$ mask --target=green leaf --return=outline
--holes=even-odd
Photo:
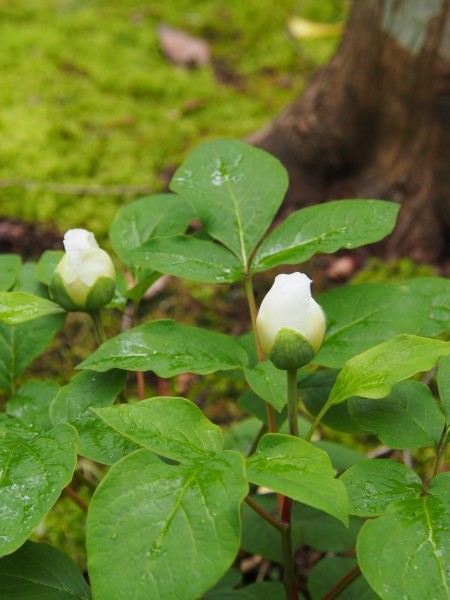
[[[32,362],[37,356],[41,354],[64,322],[65,314],[41,318],[15,326],[9,326],[0,322],[0,386],[10,397],[14,392],[15,380]]]
[[[17,279],[14,286],[13,290],[24,292],[47,299],[49,299],[48,287],[37,280],[36,275],[37,265],[33,262],[24,262],[22,265]]]
[[[249,255],[270,225],[284,197],[288,183],[287,173],[279,161],[264,151],[235,140],[220,140],[203,144],[192,152],[175,174],[170,185],[171,189],[183,196],[190,202],[209,235],[220,241],[234,253],[245,269],[248,265]]]
[[[186,235],[153,239],[132,252],[133,263],[146,268],[151,268],[159,272],[198,282],[209,283],[231,283],[244,278],[244,271],[236,257],[224,247],[211,241],[201,240],[191,236]]]
[[[407,280],[405,283],[411,290],[416,291],[429,299],[431,305],[428,320],[422,329],[419,333],[425,337],[435,337],[445,332],[448,332],[450,328],[450,279],[437,277],[421,277],[419,278]]]
[[[20,387],[14,398],[7,402],[6,409],[8,416],[19,422],[28,436],[45,432],[52,427],[49,416],[49,407],[52,400],[58,392],[59,386],[51,381],[47,381],[29,380]]]
[[[229,336],[190,326],[182,325],[170,320],[157,320],[129,330],[107,341],[77,368],[105,371],[115,368],[137,371],[153,370],[160,377],[166,378],[185,372],[191,372],[197,374],[206,374],[221,370],[228,370],[246,367],[248,357],[238,341]]]
[[[254,417],[249,417],[233,423],[230,427],[225,429],[223,433],[224,437],[224,449],[229,450],[234,450],[244,455],[249,454],[255,440],[261,430],[262,424],[260,420]]]
[[[445,356],[440,359],[437,380],[439,392],[440,400],[443,412],[445,416],[447,424],[450,424],[450,356]]]
[[[39,296],[35,296],[26,292],[16,291],[18,292],[0,292],[0,320],[8,325],[17,325],[36,318],[64,313],[67,312],[58,305],[51,301]]]
[[[227,451],[209,458],[206,462],[181,465],[169,465],[162,462],[146,449],[131,454],[114,465],[99,486],[92,499],[88,516],[87,546],[89,571],[94,597],[112,600],[123,600],[123,591],[134,600],[154,600],[171,599],[196,600],[219,580],[233,562],[239,549],[240,535],[239,507],[248,490],[242,457],[236,453]]]
[[[239,396],[237,404],[240,409],[255,417],[260,421],[260,425],[263,424],[268,425],[268,418],[267,409],[264,401],[250,389],[247,389]],[[280,413],[276,412],[274,413],[276,426],[278,431],[287,419],[287,406]]]
[[[400,335],[369,350],[353,358],[346,363],[337,378],[329,399],[328,404],[337,404],[352,396],[361,396],[365,398],[378,399],[388,395],[395,384],[416,374],[433,368],[438,361],[440,356],[450,355],[450,344],[442,341],[408,335]]]
[[[372,432],[380,439],[382,443],[392,448],[402,449],[406,448],[413,449],[425,446],[437,445],[445,425],[445,419],[436,400],[427,386],[417,381],[404,381],[396,385],[392,393],[384,399],[380,399],[376,402],[363,398],[352,398],[347,401],[350,416],[359,427],[365,431]]]
[[[145,270],[147,269],[138,271],[135,283],[131,288],[126,291],[126,297],[136,302],[140,301],[150,286],[158,280],[161,276],[161,274],[152,270]]]
[[[302,209],[293,213],[263,241],[255,256],[251,271],[263,271],[279,265],[303,263],[316,253],[333,253],[343,247],[349,249],[381,240],[393,230],[400,205],[389,202],[377,200],[338,200]]]
[[[350,507],[351,514],[366,517],[376,516],[384,513],[390,503],[396,501],[418,496],[423,490],[421,479],[414,471],[404,465],[389,459],[379,459],[375,460],[366,460],[355,465],[345,472],[340,478],[346,487],[349,495]]]
[[[302,543],[312,549],[324,552],[342,552],[354,549],[358,533],[362,525],[361,519],[354,517],[350,517],[347,527],[341,522],[324,512],[303,504],[296,504],[292,514],[292,518],[299,530]]]
[[[448,600],[450,593],[450,547],[449,543],[450,515],[448,508],[450,500],[450,473],[445,473],[436,477],[431,483],[427,494],[421,495],[391,504],[385,514],[377,519],[367,521],[360,532],[357,548],[359,566],[368,582],[383,600],[397,600],[402,597],[411,600]]]
[[[237,590],[231,589],[214,590],[209,592],[204,596],[204,600],[286,600],[286,595],[284,585],[280,583],[268,581],[264,581],[262,582],[254,583],[238,589]],[[298,594],[298,599],[303,598],[304,597]]]
[[[0,254],[0,291],[2,292],[11,289],[14,285],[19,274],[20,269],[21,265],[21,256],[14,254]]]
[[[288,496],[297,501],[319,509],[339,519],[346,525],[348,524],[348,503],[346,490],[341,482],[335,479],[335,473],[327,454],[304,440],[287,435],[275,434],[267,434],[261,438],[255,453],[247,459],[247,475],[250,482],[258,485],[267,487],[278,493]]]
[[[50,409],[50,417],[53,424],[67,423],[72,425],[79,433],[78,448],[79,454],[97,462],[110,465],[138,447],[120,434],[99,418],[95,411],[96,408],[110,406],[120,392],[125,382],[126,374],[118,369],[104,374],[87,371],[80,373],[71,379],[69,384],[62,388],[52,402]]]
[[[315,447],[319,448],[327,453],[331,461],[334,468],[339,472],[341,472],[349,468],[355,464],[366,459],[366,456],[360,452],[337,443],[324,440],[312,441],[312,443]]]
[[[239,566],[232,566],[214,586],[208,592],[204,597],[206,599],[210,594],[225,590],[229,590],[242,584],[242,575],[238,567]]]
[[[327,369],[325,370],[320,370],[310,373],[301,373],[299,384],[300,394],[306,409],[313,415],[317,416],[326,403],[329,397],[339,371]],[[352,433],[358,433],[360,429],[353,420],[349,413],[347,403],[342,404],[330,407],[322,419],[322,423],[336,430]]]
[[[275,582],[265,581],[258,583],[253,583],[243,588],[246,594],[253,600],[285,600],[286,594],[283,584]],[[301,598],[300,594],[297,598]]]
[[[91,596],[90,591],[81,572],[73,561],[59,550],[49,545],[27,541],[23,546],[10,555],[0,559],[0,596],[6,600],[89,600]]]
[[[245,376],[252,390],[261,398],[272,406],[279,412],[283,409],[287,401],[287,383],[286,372],[276,368],[270,360],[259,363],[252,369],[245,369]]]
[[[76,463],[76,454],[77,436],[75,431],[70,425],[59,425],[50,431],[28,440],[18,437],[4,437],[0,446],[0,471],[2,475],[0,482],[0,505],[2,509],[2,520],[0,526],[0,556],[11,553],[23,544],[33,529],[41,520],[57,500],[63,488],[70,483]]]
[[[107,423],[116,430],[136,443],[162,456],[181,462],[192,460],[207,460],[208,456],[220,451],[223,447],[223,437],[220,427],[211,423],[197,406],[190,401],[183,398],[169,397],[155,397],[135,404],[118,406],[96,410],[97,414]]]
[[[110,227],[110,240],[113,248],[119,258],[129,267],[135,266],[131,255],[131,251],[153,238],[158,237],[175,235],[183,233],[194,216],[192,209],[185,200],[173,194],[158,194],[149,197],[145,197],[123,206],[117,213]]]
[[[425,296],[412,291],[405,285],[400,286],[384,284],[363,284],[358,286],[340,287],[320,296],[318,300],[327,315],[327,331],[324,343],[318,354],[313,359],[313,363],[333,368],[339,368],[352,357],[398,334],[418,334],[427,320],[430,307],[429,301]]]
[[[308,588],[311,594],[311,600],[322,600],[331,589],[336,585],[349,573],[357,566],[357,562],[355,558],[341,557],[325,557],[318,562],[314,567],[308,580]],[[377,600],[379,597],[369,586],[364,578],[360,575],[356,580],[349,585],[344,591],[339,594],[339,600]]]
[[[46,250],[41,256],[37,264],[36,271],[36,277],[39,282],[47,286],[49,286],[53,278],[56,269],[59,263],[64,256],[65,252],[61,250]]]

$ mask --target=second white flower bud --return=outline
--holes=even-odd
[[[272,361],[277,368],[288,370],[297,369],[308,363],[319,349],[324,338],[326,326],[326,320],[323,310],[316,301],[312,298],[310,289],[311,281],[306,275],[298,272],[288,275],[283,274],[276,277],[273,286],[262,301],[256,322],[259,339],[264,352]]]

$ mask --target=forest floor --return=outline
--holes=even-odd
[[[43,3],[0,0],[0,68],[2,73],[0,127],[0,217],[12,216],[40,223],[51,223],[61,231],[78,226],[90,228],[105,242],[110,221],[123,202],[164,189],[174,168],[192,148],[206,139],[243,138],[267,122],[300,91],[315,68],[327,61],[339,42],[340,36],[296,39],[289,31],[294,17],[342,23],[348,7],[345,0],[302,0],[263,0],[256,2],[205,0],[195,3],[183,0],[145,4],[137,0],[47,0]],[[160,30],[165,24],[178,31]],[[183,33],[194,38],[185,40]]]

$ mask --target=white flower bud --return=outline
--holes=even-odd
[[[62,306],[68,310],[77,310],[92,311],[106,305],[113,298],[116,282],[116,278],[114,266],[108,254],[98,246],[93,233],[83,229],[74,229],[66,232],[63,242],[66,252],[57,267],[50,289],[51,296]]]
[[[322,309],[311,296],[310,286],[311,280],[304,274],[298,272],[288,275],[283,274],[277,276],[272,287],[263,300],[261,304],[256,323],[259,339],[264,352],[279,369],[291,369],[298,368],[309,362],[320,347],[324,338],[326,326],[326,320]]]

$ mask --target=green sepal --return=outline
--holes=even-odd
[[[58,271],[56,270],[49,286],[49,292],[51,299],[57,303],[66,310],[71,312],[80,310],[79,306],[75,304],[69,295],[62,279]]]
[[[84,303],[83,311],[90,312],[106,306],[113,298],[116,287],[116,282],[111,277],[105,276],[100,276],[90,289]]]
[[[73,301],[69,294],[60,274],[56,271],[49,288],[51,298],[66,310],[71,312],[75,311],[90,312],[106,306],[110,302],[114,295],[116,284],[112,278],[107,276],[100,276],[90,289],[83,304],[78,304]]]
[[[306,365],[311,361],[315,353],[311,345],[305,337],[293,329],[287,328],[281,328],[275,338],[269,357],[276,368],[284,370],[294,370]]]

